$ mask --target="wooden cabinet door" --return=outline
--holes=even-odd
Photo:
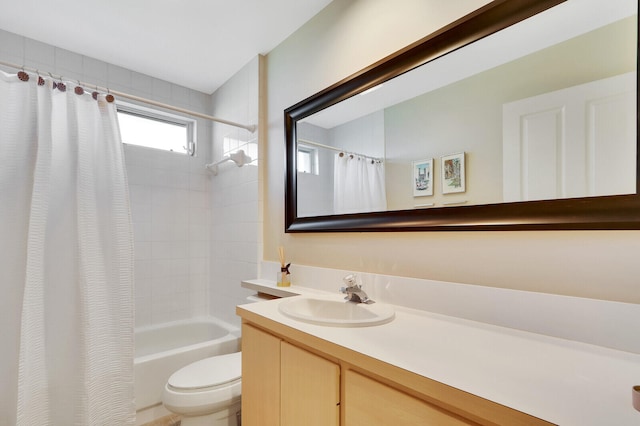
[[[281,347],[281,426],[335,426],[339,425],[340,381],[340,367],[334,363],[283,341]]]
[[[475,425],[475,423],[462,418],[384,384],[351,370],[347,370],[344,374],[345,388],[345,394],[343,400],[346,426],[414,426],[418,425],[425,426],[429,425],[444,426]]]
[[[242,416],[243,424],[247,426],[280,426],[280,339],[247,324],[242,324]]]

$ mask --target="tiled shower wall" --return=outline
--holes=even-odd
[[[209,279],[211,212],[210,177],[203,166],[210,161],[212,123],[205,120],[198,120],[197,127],[198,153],[195,157],[125,145],[125,158],[129,181],[134,227],[136,285],[136,325],[141,326],[209,314]],[[39,69],[63,76],[67,79],[82,81],[204,113],[210,113],[211,96],[37,41],[0,30],[0,60]]]
[[[211,315],[231,323],[239,324],[239,319],[235,314],[235,305],[247,302],[246,297],[253,293],[240,287],[240,280],[258,277],[258,260],[262,258],[262,224],[259,165],[259,151],[251,163],[240,168],[229,162],[220,166],[218,175],[211,178],[211,191],[212,197],[211,264],[210,311]],[[257,125],[259,121],[260,81],[263,57],[257,56],[212,95],[212,107],[213,115],[240,123]],[[213,128],[213,157],[217,160],[223,157],[224,137],[238,140],[242,143],[259,144],[259,131],[253,133],[214,123]]]
[[[211,215],[209,204],[208,179],[202,158],[126,145],[125,154],[130,190],[135,241],[136,299],[136,326],[143,326],[208,314],[208,290],[209,234]]]

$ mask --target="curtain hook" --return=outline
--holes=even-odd
[[[24,70],[24,66],[23,68],[22,66],[21,71],[19,71],[17,75],[19,79],[20,80],[25,82],[29,80],[29,76]]]
[[[110,93],[110,89],[108,87],[107,89],[107,94],[105,98],[108,103],[112,103],[115,99],[113,95]]]
[[[20,72],[17,73],[18,79],[24,82],[30,81],[29,80],[29,74],[24,71],[24,67],[22,67]]]
[[[60,76],[59,82],[57,86],[58,88],[61,92],[65,92],[66,90],[66,86],[63,82],[63,76]]]
[[[57,83],[56,83],[54,78],[52,74],[50,73],[52,72],[48,72],[49,75],[51,79],[52,83],[52,90],[55,90],[57,87]]]
[[[95,87],[95,91],[93,91],[91,95],[94,100],[97,100],[99,93],[99,88],[96,84]]]
[[[37,85],[42,86],[45,84],[45,81],[40,74],[38,69],[36,69],[36,73],[38,77]]]
[[[79,80],[77,80],[78,85],[76,86],[74,90],[75,94],[79,95],[83,95],[84,93],[84,91],[83,86],[82,88]]]

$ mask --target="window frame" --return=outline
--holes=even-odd
[[[160,151],[169,152],[196,157],[197,151],[197,120],[187,117],[171,113],[158,109],[148,107],[132,103],[118,101],[116,108],[118,114],[125,114],[145,119],[173,125],[185,127],[186,131],[186,140],[184,141],[183,150],[179,151],[147,146],[123,141],[122,143],[127,145],[150,149],[155,149]]]
[[[296,172],[311,175],[319,175],[319,156],[318,149],[314,147],[307,145],[303,143],[299,143],[297,149],[297,155],[300,155],[300,152],[304,153],[309,155],[310,168],[310,172],[302,171],[298,169]]]

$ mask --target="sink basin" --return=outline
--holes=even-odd
[[[298,296],[281,302],[279,308],[281,313],[291,318],[302,321],[319,325],[339,327],[361,327],[379,325],[389,322],[395,317],[395,311],[391,305],[379,303],[368,304],[356,303],[345,301],[305,297]]]

